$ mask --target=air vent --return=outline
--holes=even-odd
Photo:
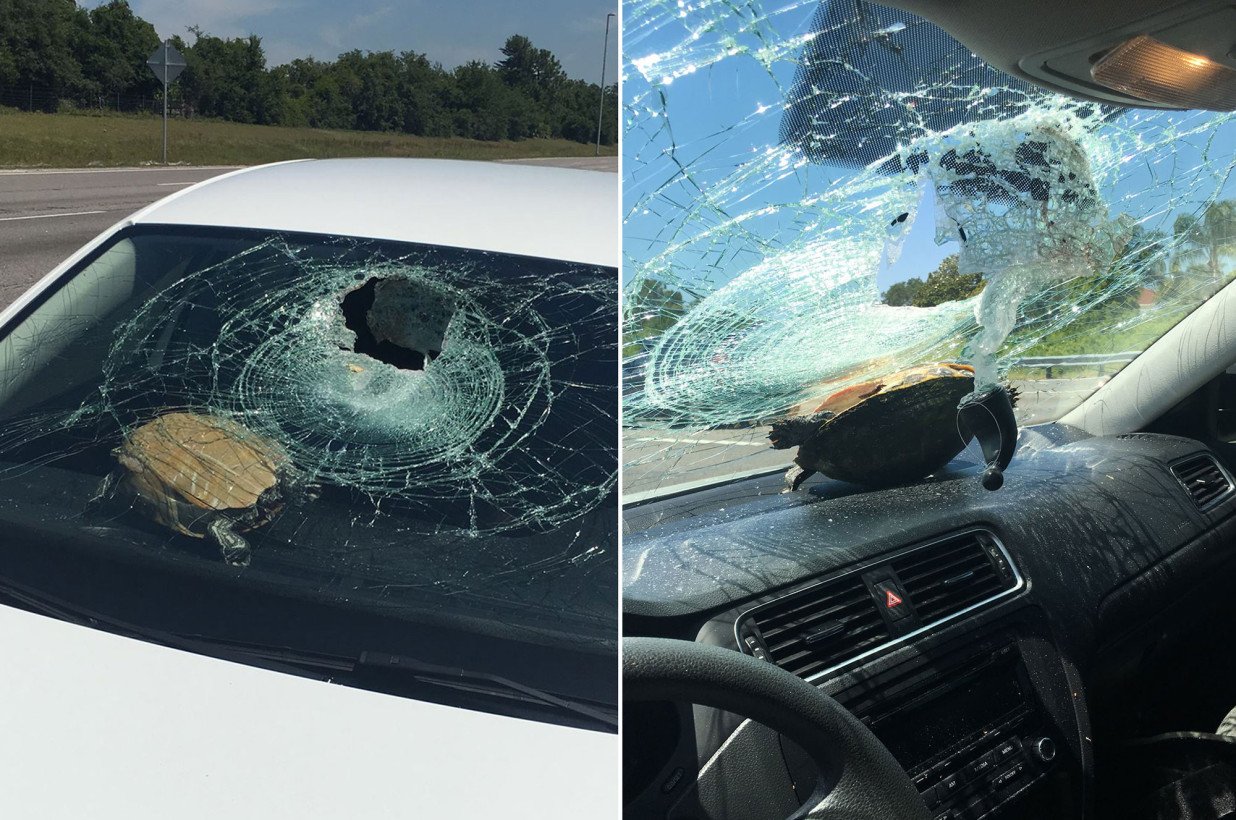
[[[942,538],[855,569],[840,577],[819,583],[761,605],[741,615],[735,623],[735,636],[742,651],[772,662],[801,677],[813,681],[845,665],[911,639],[964,612],[1020,590],[1024,584],[994,534],[984,530],[971,530]],[[898,606],[909,607],[897,615],[878,606],[890,584],[892,590],[900,590]]]
[[[1171,467],[1173,473],[1188,492],[1199,509],[1204,510],[1215,505],[1232,491],[1232,484],[1226,473],[1210,455],[1201,454],[1179,462]]]
[[[1003,554],[994,541],[983,533],[970,532],[939,541],[895,559],[890,563],[901,581],[907,597],[913,604],[921,622],[927,623],[946,618],[1016,586],[1017,581]]]
[[[890,640],[890,632],[859,574],[851,574],[843,578],[810,587],[800,592],[779,599],[752,612],[744,628],[762,643],[768,659],[796,675],[808,677],[831,668]]]

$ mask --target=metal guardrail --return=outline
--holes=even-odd
[[[1106,365],[1119,364],[1127,364],[1139,355],[1141,351],[1128,351],[1117,353],[1081,354],[1058,356],[1027,357],[1018,361],[1016,367],[1043,368],[1047,379],[1053,378],[1052,372],[1054,367],[1075,366],[1097,366],[1098,375],[1103,376]]]

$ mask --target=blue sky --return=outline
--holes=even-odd
[[[784,90],[792,81],[795,63],[787,58],[774,64],[772,76],[752,59],[721,59],[659,90],[664,94],[680,159],[701,158],[705,178],[727,174],[765,147],[778,144],[779,106]],[[928,200],[913,231],[908,235],[900,260],[877,274],[880,289],[911,276],[924,276],[947,255],[957,250],[954,242],[941,247],[934,242],[934,209]],[[802,191],[802,180],[807,178],[811,193],[820,193],[830,180],[843,179],[855,172],[851,169],[814,166],[807,175],[771,184],[747,204],[748,208],[764,202],[790,201]],[[627,29],[628,59],[695,41],[690,19],[683,21],[680,29],[675,21],[633,34]],[[657,235],[661,222],[657,215],[632,215],[624,227],[624,254],[635,263],[648,259],[661,246],[648,243],[643,238]],[[816,5],[807,3],[781,8],[766,20],[782,38],[805,32]],[[627,206],[678,169],[654,161],[654,170],[638,179],[626,178],[625,201]],[[649,88],[629,65],[625,70],[624,103]],[[647,146],[647,139],[626,134],[624,148],[628,168],[634,167],[631,158]],[[748,257],[744,263],[735,258],[731,275],[754,260]],[[624,267],[624,279],[635,272],[630,265]],[[701,53],[708,53],[707,39],[701,44]],[[660,137],[652,143],[664,144]]]
[[[163,39],[177,34],[187,38],[186,27],[199,24],[208,33],[223,37],[260,35],[271,66],[306,55],[327,61],[348,50],[419,52],[450,68],[476,58],[489,63],[501,59],[500,48],[509,34],[522,34],[557,55],[569,77],[599,82],[607,12],[618,12],[618,0],[471,0],[462,3],[445,0],[374,0],[370,2],[339,2],[335,0],[129,0],[135,12],[153,24]],[[616,77],[617,21],[611,21],[607,83]],[[86,6],[100,5],[100,0],[88,0]]]

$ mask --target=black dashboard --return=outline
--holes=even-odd
[[[1115,816],[1094,786],[1104,744],[1159,727],[1137,694],[1181,682],[1154,676],[1155,654],[1205,632],[1232,597],[1227,590],[1236,578],[1236,495],[1224,452],[1180,436],[1140,433],[1097,439],[1058,424],[1025,429],[1003,488],[990,493],[964,463],[920,485],[868,492],[825,479],[794,495],[782,494],[780,475],[753,478],[628,508],[624,513],[624,634],[685,639],[725,646],[777,664],[824,689],[867,724],[909,773],[934,818]],[[627,711],[625,735],[627,816],[696,817],[700,789],[759,788],[775,794],[790,811],[814,788],[814,774],[792,746],[737,716],[696,707],[662,705]],[[724,784],[707,775],[743,745],[765,756],[758,783]],[[1236,680],[1227,692],[1212,684],[1206,694],[1236,705]]]

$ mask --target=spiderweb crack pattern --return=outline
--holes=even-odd
[[[314,482],[354,490],[373,498],[423,504],[427,513],[458,498],[469,502],[468,528],[478,533],[531,526],[550,529],[588,510],[610,492],[617,477],[611,474],[594,484],[582,483],[570,467],[578,453],[543,441],[528,446],[553,413],[614,415],[601,390],[556,379],[554,356],[574,356],[570,328],[552,325],[538,310],[538,299],[569,299],[592,303],[586,321],[603,321],[604,286],[582,293],[571,282],[527,274],[507,277],[500,282],[462,270],[386,261],[360,267],[298,260],[295,248],[274,242],[185,277],[151,297],[118,331],[103,367],[99,410],[113,416],[126,433],[139,423],[150,395],[162,395],[167,403],[242,420],[256,432],[284,444],[294,465]],[[346,293],[371,276],[448,294],[454,307],[443,350],[424,370],[404,370],[352,351],[355,334],[344,326],[340,305]],[[185,313],[206,306],[223,319],[216,335],[197,339],[177,331]],[[289,262],[298,268],[298,276],[285,276]]]
[[[661,462],[663,485],[709,430],[759,427],[812,397],[921,362],[953,358],[979,366],[978,384],[1004,379],[1044,340],[1063,348],[1102,321],[1112,339],[1147,334],[1138,349],[1231,278],[1236,230],[1221,236],[1204,267],[1201,233],[1181,229],[1181,218],[1201,224],[1235,194],[1236,124],[1228,114],[1122,110],[1052,95],[992,69],[938,28],[908,13],[864,2],[741,3],[633,0],[624,6],[625,344],[624,426],[657,432],[626,464]],[[959,271],[984,274],[982,294],[929,307],[894,307],[881,302],[881,275],[896,263],[921,213],[934,213],[936,242],[959,250]],[[748,457],[746,442],[726,453],[719,439],[707,456],[714,464]],[[1149,309],[1116,311],[1112,305],[1130,303],[1146,286],[1160,297]]]

